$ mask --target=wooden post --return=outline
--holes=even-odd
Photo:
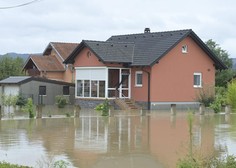
[[[37,105],[36,108],[36,118],[42,118],[42,105]]]
[[[231,113],[231,109],[230,105],[226,105],[225,108],[225,114],[230,114]]]
[[[176,104],[171,104],[171,115],[176,115]]]
[[[199,107],[199,113],[200,115],[204,115],[205,113],[205,105],[204,104],[200,104]]]
[[[74,108],[74,117],[76,118],[80,117],[80,113],[81,107],[79,105],[75,105]]]
[[[0,106],[0,121],[2,117],[1,105]]]
[[[109,106],[109,117],[114,117],[114,107],[113,106]]]

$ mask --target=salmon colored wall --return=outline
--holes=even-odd
[[[90,51],[88,48],[85,48],[76,56],[74,64],[74,67],[86,67],[91,66],[89,67],[94,66],[104,66],[104,64],[98,60],[98,58],[91,52]],[[89,56],[87,56],[88,51],[89,52],[92,54]]]
[[[63,80],[63,72],[46,72],[46,75],[44,74],[45,77],[49,79]]]
[[[68,66],[68,67],[64,73],[63,75],[63,79],[65,82],[74,83],[74,78],[75,80],[74,75],[74,70],[75,69],[71,70],[71,66]]]
[[[214,85],[215,79],[215,70],[213,62],[199,46],[189,37],[188,37],[183,40],[164,57],[160,59],[159,63],[155,64],[152,68],[151,72],[151,102],[194,102],[195,100],[196,94],[199,90],[199,88],[193,88],[193,76],[194,72],[202,72],[202,80],[205,86],[210,85]],[[182,53],[182,46],[187,44],[188,48],[188,53]]]
[[[143,69],[137,68],[132,68],[131,71],[131,98],[135,100],[136,101],[140,101],[147,102],[148,100],[148,77],[147,73],[142,70]],[[142,87],[135,86],[135,75],[136,71],[142,71],[142,77],[143,75],[142,82],[143,82]],[[149,69],[145,69],[143,70],[150,71],[150,67]]]

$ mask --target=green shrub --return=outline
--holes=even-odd
[[[196,99],[195,97],[196,101],[197,101],[204,105],[206,106],[204,107],[209,107],[212,102],[213,104],[214,98],[215,100],[214,88],[215,87],[211,86],[204,85],[203,88],[199,89],[197,93],[196,94]]]
[[[29,118],[34,118],[35,116],[35,109],[32,98],[28,98],[27,102],[23,109],[23,111],[30,113],[29,114]]]
[[[234,112],[236,111],[236,80],[231,81],[233,82],[228,83],[227,92],[227,102],[230,106],[231,105],[233,113]]]
[[[109,114],[109,101],[106,99],[103,103],[96,106],[95,110],[100,111],[102,116],[108,116]]]
[[[60,108],[64,108],[65,106],[65,105],[69,104],[68,103],[66,99],[63,95],[57,95],[56,98],[56,103],[59,109]]]
[[[22,95],[19,95],[17,98],[16,105],[20,106],[20,108],[26,105],[27,101]]]
[[[4,162],[0,162],[0,168],[31,168],[27,166],[23,166],[15,164],[11,164],[3,161]]]

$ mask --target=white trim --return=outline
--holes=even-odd
[[[135,74],[135,87],[142,87],[143,85],[143,71],[136,71]],[[137,84],[137,75],[140,74],[142,75],[142,84]]]
[[[80,69],[106,69],[108,68],[104,66],[100,66],[98,67],[74,67],[75,70]]]
[[[199,85],[195,85],[194,81],[193,82],[193,87],[196,88],[202,88],[202,73],[196,72],[194,73],[193,74],[193,80],[194,80],[194,76],[200,76],[200,84]]]
[[[182,53],[188,53],[188,46],[186,44],[181,46],[183,47],[180,49],[182,49]]]

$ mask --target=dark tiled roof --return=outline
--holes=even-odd
[[[124,42],[108,42],[96,41],[92,41],[84,40],[83,43],[88,47],[104,62],[115,62],[128,63],[132,63],[134,48],[134,43]]]
[[[176,45],[178,44],[178,42],[188,35],[191,31],[192,30],[181,30],[177,31],[162,32],[150,33],[144,33],[138,34],[124,35],[114,36],[110,37],[107,41],[112,42],[133,42],[135,45],[134,53],[134,57],[132,65],[141,65],[139,66],[146,65],[150,65],[152,64],[166,54],[171,49]]]
[[[64,61],[71,53],[79,44],[80,43],[72,43],[56,42],[50,42],[48,46],[45,50],[43,54],[46,55],[50,55],[51,53],[51,51],[53,48],[60,58],[61,57],[63,60]]]
[[[190,29],[185,30],[171,31],[162,32],[134,34],[113,36],[109,38],[106,42],[84,41],[79,45],[76,48],[64,62],[67,63],[73,63],[75,58],[80,51],[85,47],[87,47],[96,54],[99,59],[104,62],[113,62],[130,63],[131,60],[131,66],[151,66],[157,62],[179,43],[182,40],[188,36],[192,37],[192,38],[208,55],[215,63],[216,67],[220,69],[225,69],[226,67],[219,58],[217,58],[214,54],[196,34]],[[126,45],[128,47],[123,47]]]
[[[31,56],[30,57],[30,58],[38,69],[40,71],[63,71],[65,70],[61,62],[58,62],[60,61],[56,58],[57,57],[53,55],[47,56],[38,56],[33,55]],[[28,60],[27,62],[29,62]]]

